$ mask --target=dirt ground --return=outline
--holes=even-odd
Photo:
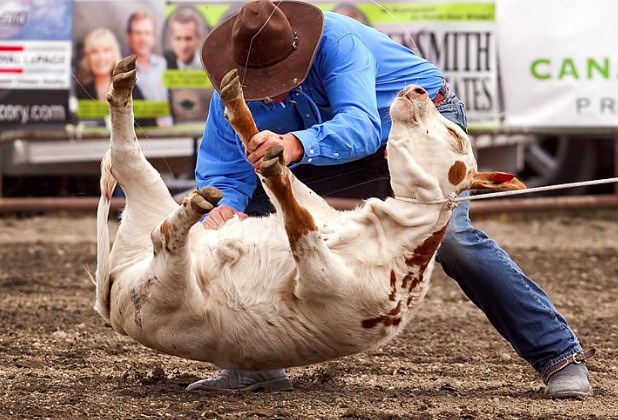
[[[0,418],[315,418],[386,419],[415,418],[550,418],[618,418],[618,213],[577,212],[476,219],[475,223],[499,242],[534,280],[550,294],[559,310],[566,316],[585,347],[596,347],[597,355],[588,363],[596,396],[582,401],[553,401],[540,398],[541,382],[535,372],[520,359],[451,281],[437,267],[424,308],[401,336],[382,349],[310,367],[289,369],[295,388],[290,392],[216,395],[183,390],[188,383],[216,373],[217,369],[210,365],[159,354],[113,332],[93,310],[94,290],[86,272],[95,270],[96,256],[94,217],[64,215],[23,218],[0,218]]]

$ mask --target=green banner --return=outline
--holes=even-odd
[[[212,85],[204,70],[165,70],[163,77],[163,84],[166,88],[171,89],[187,88],[204,89],[212,88]]]
[[[368,3],[355,3],[354,6],[363,13],[371,25],[395,23],[428,22],[456,22],[460,21],[475,22],[491,22],[495,21],[495,3],[381,3],[379,4],[367,2]],[[318,6],[324,10],[333,10],[336,4],[322,4]]]
[[[90,119],[97,119],[105,117],[109,114],[107,101],[97,100],[88,100],[78,100],[78,108],[77,115],[79,118]]]
[[[168,102],[164,101],[138,100],[134,100],[134,112],[135,118],[154,118],[160,116],[165,116],[170,115],[170,107]]]
[[[232,4],[218,4],[214,5],[197,5],[196,8],[200,11],[207,21],[207,22],[211,27],[215,27],[219,24],[221,19],[230,8]]]
[[[160,116],[165,116],[170,115],[170,107],[168,102],[162,101],[138,100],[134,100],[134,112],[135,118],[154,118]],[[90,119],[96,119],[103,118],[109,115],[108,106],[106,101],[92,100],[78,100],[78,110],[77,115],[79,118]]]

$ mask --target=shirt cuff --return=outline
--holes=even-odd
[[[303,146],[304,150],[304,154],[301,160],[289,166],[292,168],[300,164],[312,164],[315,159],[319,156],[320,150],[319,143],[315,136],[311,134],[310,130],[302,130],[290,133],[297,137]]]
[[[238,196],[234,196],[230,194],[224,194],[224,195],[217,205],[218,206],[225,205],[230,207],[238,211],[243,212],[246,208],[248,201]]]

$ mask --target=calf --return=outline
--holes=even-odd
[[[135,136],[131,94],[135,81],[135,58],[126,58],[118,64],[107,96],[112,120],[111,147],[102,162],[101,188],[102,194],[98,212],[98,259],[96,277],[96,309],[116,330],[155,350],[185,358],[210,362],[219,367],[255,370],[305,365],[360,352],[385,343],[402,330],[427,292],[435,254],[452,213],[448,206],[420,204],[471,188],[524,188],[517,179],[495,186],[490,173],[477,173],[469,137],[460,128],[440,115],[422,88],[409,85],[395,99],[391,107],[392,129],[387,148],[394,197],[383,200],[372,198],[353,211],[337,211],[297,179],[283,163],[282,148],[269,148],[259,175],[277,211],[266,217],[230,220],[218,230],[206,230],[198,222],[223,196],[216,188],[204,188],[190,193],[179,206],[172,198],[160,176],[144,157]],[[245,142],[257,131],[248,111],[237,78],[227,77],[222,94],[228,118]],[[117,180],[126,195],[126,205],[114,243],[110,248],[106,224],[112,192]]]

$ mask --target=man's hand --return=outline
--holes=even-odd
[[[301,159],[304,153],[304,147],[297,137],[290,133],[281,135],[267,130],[258,133],[252,137],[248,145],[247,158],[257,171],[259,170],[264,156],[268,148],[278,144],[283,146],[284,150],[284,154],[285,164],[288,165]]]
[[[226,221],[234,217],[234,215],[238,215],[241,220],[249,217],[245,214],[225,205],[220,205],[211,210],[201,224],[207,229],[217,229],[221,227]]]

